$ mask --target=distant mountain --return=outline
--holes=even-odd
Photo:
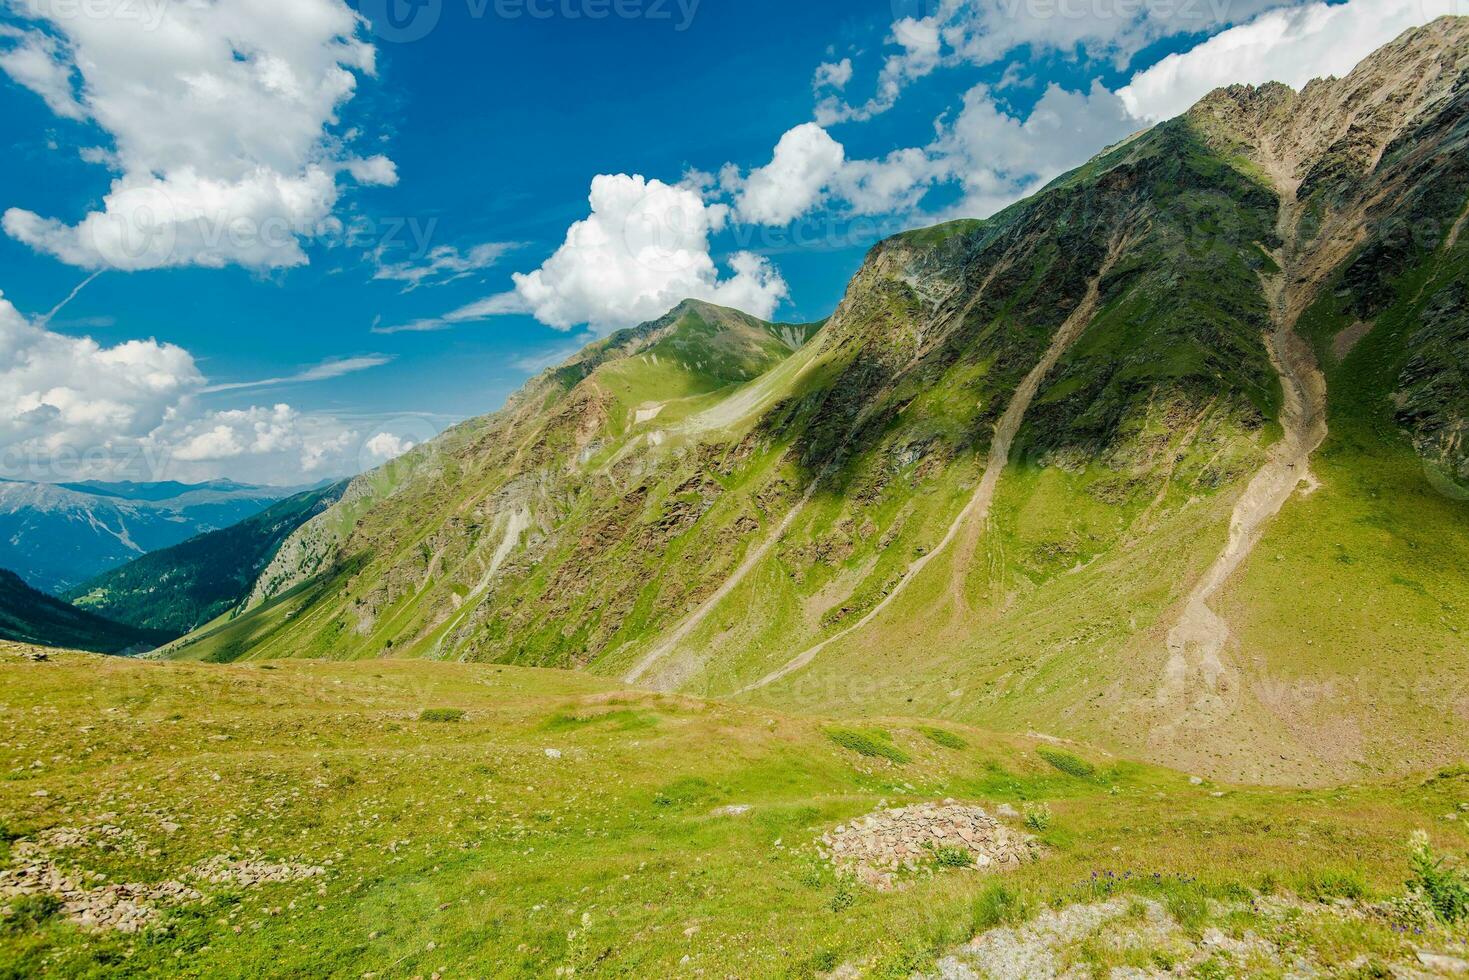
[[[229,611],[247,599],[258,577],[279,551],[281,544],[306,522],[341,499],[348,483],[344,482],[323,488],[311,490],[282,501],[230,528],[201,535],[176,546],[151,553],[62,594],[85,610],[134,627],[162,631],[173,639]]]
[[[54,595],[147,553],[178,544],[198,535],[237,524],[301,489],[263,487],[221,482],[193,485],[174,483],[145,484],[92,482],[64,485],[0,480],[0,566],[14,570],[35,587]]]
[[[209,492],[228,494],[257,491],[261,488],[226,480],[220,480],[197,484],[186,484],[174,481],[167,481],[155,483],[88,481],[60,484],[64,488],[91,495],[138,501],[160,502],[190,494]]]
[[[167,641],[171,637],[155,631],[140,630],[111,621],[82,610],[33,589],[12,572],[0,570],[0,639],[37,645],[109,654],[134,654],[148,651]]]

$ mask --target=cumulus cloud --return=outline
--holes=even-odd
[[[785,225],[822,204],[828,187],[842,170],[846,160],[844,148],[821,127],[812,122],[791,129],[783,135],[776,146],[770,163],[754,170],[743,180],[727,169],[724,184],[733,189],[737,217],[744,222],[760,225]]]
[[[729,216],[726,205],[708,205],[696,190],[634,175],[600,175],[592,181],[589,217],[572,225],[559,249],[534,273],[514,275],[516,295],[540,322],[563,331],[584,323],[601,332],[656,319],[683,299],[694,298],[737,308],[768,319],[789,293],[785,282],[768,260],[750,253],[737,253],[729,262],[732,274],[722,278],[710,253],[710,235],[724,228]]]
[[[722,186],[733,198],[736,217],[751,224],[782,226],[826,205],[845,215],[906,215],[918,220],[949,215],[988,216],[1090,158],[1096,151],[1144,126],[1131,116],[1121,99],[1097,82],[1089,92],[1072,92],[1052,84],[1027,115],[1007,113],[989,86],[978,85],[966,93],[961,112],[952,120],[939,120],[935,139],[926,146],[900,149],[878,160],[848,160],[843,146],[813,122],[787,132],[778,143],[771,162],[742,179],[736,168],[726,167]],[[920,214],[928,191],[941,184],[960,186],[964,197],[939,216]]]
[[[41,32],[27,32],[0,23],[0,69],[21,85],[39,94],[55,114],[67,119],[79,121],[87,118],[87,112],[75,98],[73,73],[57,40]]]
[[[948,175],[963,186],[964,198],[949,213],[984,217],[1037,190],[1056,177],[1086,161],[1100,149],[1123,138],[1144,126],[1130,115],[1121,99],[1096,81],[1089,92],[1072,92],[1052,84],[1025,118],[1005,112],[989,87],[980,84],[966,93],[962,110],[950,125],[944,128],[930,150]]]
[[[62,117],[93,122],[112,137],[114,148],[94,149],[87,157],[121,171],[99,210],[74,223],[15,207],[5,212],[2,226],[11,237],[74,266],[131,270],[190,265],[280,268],[307,262],[300,239],[329,227],[344,173],[363,184],[393,184],[398,177],[390,159],[357,156],[332,131],[339,110],[355,93],[358,77],[374,72],[374,49],[359,38],[362,20],[341,0],[226,0],[217,3],[127,4],[35,4],[25,8],[29,23],[0,35],[0,69],[41,96]]]
[[[56,481],[92,477],[201,480],[227,475],[258,481],[300,482],[302,474],[351,473],[357,465],[355,434],[350,426],[333,416],[304,414],[286,405],[211,411],[199,403],[210,388],[193,355],[178,346],[153,340],[131,340],[111,346],[53,331],[43,321],[26,318],[0,295],[0,472],[18,478]],[[319,379],[353,368],[352,360],[337,360],[304,371],[297,377]]]
[[[0,437],[8,451],[38,459],[142,440],[166,421],[181,400],[201,387],[204,380],[192,356],[180,347],[151,340],[127,342],[107,348],[88,338],[72,338],[30,322],[0,295]]]
[[[1268,12],[1249,23],[1222,32],[1186,52],[1174,54],[1138,74],[1118,93],[1132,115],[1151,123],[1183,113],[1207,93],[1220,86],[1239,83],[1258,84],[1277,80],[1298,89],[1314,78],[1347,74],[1363,59],[1405,31],[1441,15],[1465,11],[1455,0],[1353,0],[1335,5],[1319,3]]]
[[[365,452],[373,458],[385,462],[398,458],[415,448],[415,442],[387,432],[379,432],[364,443]]]

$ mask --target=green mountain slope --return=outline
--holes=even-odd
[[[0,569],[0,640],[108,654],[135,654],[152,650],[172,638],[166,634],[138,629],[100,617],[33,589],[13,573]]]
[[[117,622],[169,634],[172,640],[230,611],[246,600],[262,571],[277,554],[283,542],[308,521],[341,499],[347,485],[343,483],[293,496],[230,528],[201,535],[174,547],[152,553],[94,579],[62,595],[77,606]]]
[[[876,246],[831,320],[807,337],[696,303],[598,346],[531,383],[501,414],[467,424],[354,485],[341,504],[301,529],[259,581],[247,615],[188,637],[173,653],[200,659],[411,656],[583,668],[664,689],[749,698],[795,710],[913,712],[1089,739],[1231,778],[1309,783],[1460,758],[1469,665],[1455,651],[1469,618],[1462,313],[1469,239],[1461,237],[1469,194],[1469,25],[1450,18],[1404,36],[1340,81],[1221,90],[1185,116],[1130,139],[1000,215],[903,235]]]

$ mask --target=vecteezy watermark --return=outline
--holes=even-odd
[[[391,43],[411,43],[427,37],[443,23],[447,3],[462,3],[469,19],[476,21],[491,19],[510,21],[530,20],[539,21],[559,20],[572,21],[636,20],[670,25],[675,32],[683,33],[692,27],[703,0],[360,0],[359,11],[370,23],[374,34],[381,40]]]
[[[43,483],[65,483],[97,478],[156,482],[167,479],[173,470],[174,454],[171,447],[145,442],[139,442],[129,445],[93,445],[82,447],[70,445],[46,445],[43,449],[32,443],[7,446],[0,450],[0,472],[13,479]]]
[[[13,4],[21,16],[34,20],[46,20],[56,23],[92,20],[140,24],[144,30],[151,31],[159,27],[168,9],[177,0],[17,0]]]
[[[286,254],[309,244],[324,248],[351,247],[378,254],[390,252],[402,260],[419,261],[431,252],[439,221],[438,217],[390,216],[375,218],[359,215],[345,222],[335,216],[303,221],[284,215],[254,215],[233,213],[223,209],[210,212],[182,211],[164,189],[151,186],[119,192],[109,199],[107,211],[91,217],[79,230],[86,245],[109,265],[121,269],[152,268],[191,263],[207,264],[213,259],[227,260],[237,256],[266,256]]]

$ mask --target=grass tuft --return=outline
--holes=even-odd
[[[1076,778],[1089,780],[1095,778],[1097,774],[1095,766],[1069,753],[1063,751],[1041,748],[1037,752],[1046,762],[1059,771]]]
[[[865,757],[886,759],[900,765],[908,763],[911,759],[904,751],[892,743],[888,733],[877,731],[863,731],[852,729],[826,729],[824,733],[835,744]]]
[[[961,737],[947,730],[929,727],[923,727],[918,729],[920,733],[939,746],[954,750],[962,750],[968,747],[968,743]]]
[[[429,723],[457,723],[464,719],[466,712],[459,709],[441,709],[424,709],[419,716],[419,721]]]

